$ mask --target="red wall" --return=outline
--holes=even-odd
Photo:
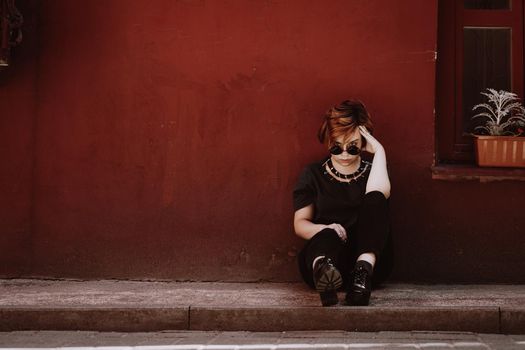
[[[23,106],[8,104],[5,109],[11,116],[20,115],[18,134],[10,133],[2,119],[3,134],[25,136],[16,146],[21,152],[11,162],[25,161],[30,134],[34,144],[33,179],[29,182],[27,164],[23,163],[25,187],[14,195],[21,208],[8,217],[7,233],[14,235],[17,222],[23,222],[24,237],[7,241],[14,257],[30,254],[32,264],[27,275],[88,278],[140,278],[194,280],[299,280],[294,254],[304,243],[293,235],[291,190],[302,166],[326,154],[314,137],[326,107],[349,97],[364,99],[374,119],[377,137],[386,147],[393,187],[391,205],[397,258],[393,279],[427,281],[525,281],[525,276],[515,274],[525,268],[525,245],[522,230],[525,183],[508,182],[481,184],[477,182],[452,183],[432,180],[430,170],[434,157],[434,102],[437,1],[404,0],[334,1],[126,1],[122,0],[98,1],[41,0],[36,98]],[[11,72],[20,76],[2,84],[13,94],[24,87],[24,77],[31,74],[31,68]],[[33,187],[33,210],[29,210],[27,188]],[[30,241],[25,240],[30,216],[32,227]],[[5,182],[10,187],[17,177],[11,173]],[[502,215],[507,199],[515,205]],[[28,111],[35,103],[34,124]],[[16,267],[6,269],[2,274],[14,274]]]
[[[24,13],[25,21],[24,31],[26,35],[23,45],[12,51],[12,61],[9,67],[0,67],[0,159],[2,163],[0,170],[0,276],[18,276],[29,272],[31,256],[32,202],[32,179],[34,148],[34,125],[36,101],[36,73],[37,53],[36,22],[38,6],[34,0],[27,0],[19,4],[19,9]]]

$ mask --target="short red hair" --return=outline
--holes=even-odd
[[[358,126],[363,125],[371,132],[373,131],[373,125],[369,114],[365,106],[361,101],[355,100],[345,100],[340,104],[332,107],[325,113],[324,120],[318,132],[318,138],[320,142],[324,144],[329,148],[333,146],[337,138],[344,134],[345,140]],[[362,147],[366,146],[366,139],[362,137]]]

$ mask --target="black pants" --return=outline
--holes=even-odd
[[[375,288],[389,277],[393,266],[393,249],[389,218],[388,201],[380,191],[373,191],[366,194],[359,210],[358,219],[355,229],[347,233],[349,239],[346,243],[341,240],[334,229],[327,228],[322,230],[314,235],[306,244],[298,256],[299,268],[303,279],[310,287],[314,288],[312,265],[315,258],[319,256],[325,256],[330,257],[343,276],[343,288],[349,281],[351,272],[359,255],[372,252],[377,256],[371,285]]]

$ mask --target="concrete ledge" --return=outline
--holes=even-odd
[[[17,307],[8,308],[0,308],[0,331],[41,330],[81,330],[135,332],[142,331],[173,330],[185,330],[189,328],[189,317],[188,308],[113,308],[104,307],[94,308],[24,308]]]
[[[510,308],[504,307],[500,309],[501,315],[501,320],[500,318],[501,326],[501,333],[508,334],[525,334],[525,307],[515,308]]]
[[[27,330],[151,331],[172,330],[267,331],[320,330],[371,331],[468,331],[486,333],[504,333],[525,334],[525,285],[434,285],[390,284],[373,292],[369,307],[338,306],[326,308],[320,307],[319,295],[301,283],[229,283],[207,282],[158,282],[109,280],[97,281],[25,280],[0,280],[0,331]],[[339,298],[344,300],[344,293],[340,293]]]
[[[191,307],[190,312],[190,330],[247,331],[288,331],[311,330],[375,331],[409,331],[413,330],[440,331],[466,331],[486,333],[499,333],[499,309],[495,307],[448,308],[440,307],[346,307],[325,308],[321,307],[267,308],[225,308],[219,307],[213,308]]]
[[[358,307],[333,307],[329,308],[317,307],[275,307],[259,308],[205,307],[173,308],[21,308],[0,308],[0,331],[39,330],[78,330],[131,332],[136,331],[185,330],[224,331],[290,331],[313,330],[375,331],[466,331],[484,333],[500,333],[500,310],[496,307]],[[525,310],[507,310],[502,318],[504,333],[524,333]]]

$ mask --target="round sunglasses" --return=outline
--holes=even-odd
[[[352,144],[345,150],[351,155],[358,155],[361,151],[361,149],[356,146],[357,145]],[[342,153],[344,151],[343,150],[340,145],[335,145],[329,149],[330,153],[334,155],[338,155]]]

